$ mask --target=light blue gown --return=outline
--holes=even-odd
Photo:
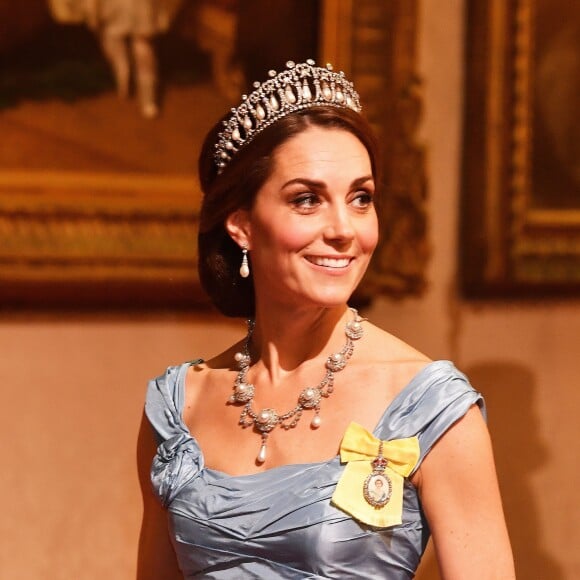
[[[168,512],[170,532],[180,566],[185,578],[228,579],[283,579],[360,578],[397,580],[413,578],[429,537],[429,531],[415,487],[405,479],[402,524],[386,528],[375,528],[358,522],[331,503],[331,497],[344,468],[337,457],[325,462],[286,465],[255,474],[235,477],[205,467],[202,450],[182,419],[185,377],[188,367],[200,360],[167,369],[165,374],[150,382],[147,394],[146,413],[153,427],[159,446],[151,471],[153,488]],[[420,444],[420,457],[418,465],[443,433],[476,403],[485,414],[483,398],[470,385],[466,377],[448,361],[437,361],[425,366],[397,396],[385,411],[374,431],[375,437],[386,440],[417,436]]]

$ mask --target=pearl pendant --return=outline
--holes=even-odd
[[[246,261],[241,266],[239,272],[241,277],[244,278],[248,278],[250,273],[249,267]]]
[[[348,337],[353,340],[361,339],[364,333],[363,328],[359,321],[356,320],[348,324],[347,324],[345,332]]]
[[[295,104],[297,99],[295,95],[290,86],[291,85],[287,85],[285,89],[285,98],[287,102],[291,104]]]
[[[319,428],[321,424],[321,419],[319,415],[315,415],[312,420],[311,423],[311,427],[315,429]]]
[[[266,115],[266,113],[263,107],[259,104],[256,107],[255,112],[256,110],[256,117],[261,121],[265,119]]]
[[[326,364],[327,368],[333,372],[337,372],[343,369],[346,365],[346,360],[343,354],[339,353],[335,353],[328,357]]]
[[[262,443],[260,450],[256,459],[257,462],[261,464],[266,460],[267,453],[266,450],[266,444]]]

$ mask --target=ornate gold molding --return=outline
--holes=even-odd
[[[536,69],[535,46],[537,0],[519,0],[509,3],[498,0],[468,0],[468,23],[466,55],[466,97],[461,252],[463,290],[468,297],[508,296],[573,295],[580,289],[580,209],[576,207],[560,209],[538,207],[533,198],[534,185],[532,158],[535,145],[534,124]]]
[[[555,281],[575,281],[580,284],[580,210],[554,210],[534,208],[531,194],[532,184],[532,109],[534,105],[534,71],[533,63],[535,48],[534,38],[535,4],[533,0],[518,0],[514,16],[514,91],[512,141],[512,186],[513,190],[512,209],[513,222],[511,255],[516,267],[516,273],[522,280],[539,281],[546,277]]]
[[[145,176],[141,175],[3,172],[0,178],[0,298],[12,305],[59,306],[128,306],[139,302],[141,293],[145,303],[162,305],[167,298],[163,293],[174,293],[177,304],[186,305],[204,300],[197,288],[196,267],[196,225],[198,217],[195,179],[188,178]],[[162,293],[157,297],[152,295],[153,290]]]

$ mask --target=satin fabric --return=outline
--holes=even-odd
[[[202,450],[182,420],[185,375],[189,366],[202,361],[198,360],[168,369],[165,374],[150,382],[147,394],[146,411],[160,445],[152,465],[151,476],[153,488],[168,511],[170,531],[180,567],[185,578],[230,579],[256,578],[261,579],[382,578],[393,580],[413,578],[429,537],[429,531],[415,488],[408,479],[404,479],[402,524],[381,528],[362,524],[332,504],[331,499],[344,467],[338,456],[324,462],[282,466],[256,474],[232,477],[225,473],[205,467]],[[475,403],[485,412],[482,397],[470,385],[466,377],[448,361],[436,361],[428,365],[402,390],[385,411],[373,432],[374,437],[387,440],[417,436],[421,453],[415,471],[438,438]]]

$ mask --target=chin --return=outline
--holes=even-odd
[[[350,299],[354,291],[353,289],[352,291],[338,292],[334,291],[324,292],[322,293],[318,292],[309,299],[319,307],[332,308],[342,306],[346,304]]]

